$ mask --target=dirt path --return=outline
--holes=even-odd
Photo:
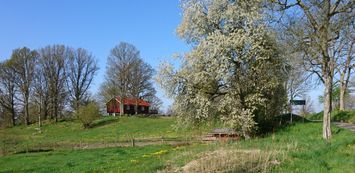
[[[139,147],[151,145],[170,145],[174,147],[190,145],[191,143],[192,142],[197,140],[190,141],[180,140],[138,140],[136,141],[128,141],[101,143],[102,142],[96,143],[70,143],[62,144],[58,143],[50,144],[45,144],[34,146],[33,146],[26,148],[22,148],[19,150],[7,150],[4,148],[0,148],[0,156],[2,156],[10,154],[31,153],[44,152],[48,152],[56,150],[65,149],[83,150],[90,149],[106,148],[125,147]]]
[[[343,128],[348,129],[353,132],[355,132],[355,124],[345,123],[337,122],[332,123],[341,128]]]
[[[79,144],[72,146],[74,150],[75,149],[90,149],[103,148],[122,147],[126,147],[137,146],[142,147],[140,146],[157,145],[168,145],[177,146],[190,145],[190,143],[189,142],[181,141],[141,141],[136,141],[138,142],[134,142],[134,144],[131,142],[127,142],[109,143],[99,143],[83,144]]]

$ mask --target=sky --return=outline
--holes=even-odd
[[[172,54],[185,52],[189,50],[188,45],[182,40],[178,38],[175,31],[181,20],[181,12],[179,6],[179,0],[152,0],[148,1],[116,0],[63,0],[59,1],[43,0],[2,0],[0,7],[0,61],[7,59],[11,56],[12,50],[18,48],[26,46],[31,49],[37,49],[48,45],[61,44],[75,48],[84,48],[90,51],[98,61],[99,71],[90,90],[93,94],[97,93],[99,86],[104,80],[106,64],[106,60],[112,48],[121,42],[127,42],[133,44],[140,50],[142,59],[156,69],[161,62],[168,61],[173,62]],[[321,107],[317,100],[318,96],[322,91],[318,88],[309,92],[314,103],[315,111],[319,111]],[[164,96],[162,89],[157,86],[158,96],[164,103],[164,109],[173,102]]]
[[[59,1],[37,0],[25,1],[27,0],[2,0],[0,7],[0,61],[10,57],[13,49],[25,46],[31,49],[37,49],[47,45],[58,44],[62,44],[76,48],[84,48],[90,51],[97,58],[100,69],[91,88],[91,93],[96,93],[100,85],[104,80],[107,57],[113,47],[123,41],[133,44],[140,50],[142,59],[156,69],[160,63],[164,61],[171,61],[173,53],[180,53],[188,50],[188,46],[176,36],[176,28],[179,24],[181,18],[181,14],[178,0],[160,0],[142,1],[120,0],[113,1],[103,0],[99,1],[89,0],[63,0]],[[165,107],[172,103],[164,95],[161,89],[157,87],[159,97],[163,100]]]

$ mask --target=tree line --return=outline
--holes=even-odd
[[[42,120],[52,120],[56,122],[64,118],[71,118],[77,115],[82,121],[86,118],[92,120],[98,112],[92,113],[93,117],[84,117],[87,115],[76,114],[78,111],[85,112],[85,107],[81,109],[80,108],[87,105],[92,102],[98,103],[103,110],[107,101],[117,96],[122,99],[127,98],[141,98],[151,102],[151,109],[158,109],[162,103],[156,95],[156,91],[153,85],[153,81],[154,69],[141,58],[138,49],[134,46],[128,43],[121,43],[112,49],[107,59],[107,66],[105,80],[101,85],[100,90],[95,96],[89,90],[99,69],[95,58],[88,50],[81,48],[76,49],[63,45],[53,45],[34,50],[24,47],[13,50],[12,54],[10,58],[0,63],[0,123],[10,125],[15,125],[19,123],[28,124]],[[93,103],[87,108],[94,110]]]
[[[92,54],[85,49],[80,48],[76,49],[62,45],[54,45],[34,50],[24,47],[13,50],[11,57],[7,60],[0,63],[0,113],[2,121],[9,121],[13,126],[17,123],[29,124],[39,119],[46,120],[48,119],[56,121],[67,116],[71,116],[68,112],[78,110],[80,106],[87,104],[90,100],[90,94],[88,90],[98,70],[97,62]]]

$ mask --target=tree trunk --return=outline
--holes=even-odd
[[[58,122],[58,100],[56,97],[54,104],[53,102],[54,106],[54,114],[55,122]]]
[[[339,109],[340,111],[344,111],[345,109],[345,92],[346,88],[341,84],[340,89],[339,104]]]
[[[134,106],[135,111],[135,115],[139,114],[138,113],[138,99],[139,97],[137,95],[135,102],[135,108]]]
[[[121,96],[120,98],[120,116],[123,116],[124,114],[124,102],[123,104],[124,100]]]
[[[11,107],[11,115],[12,113],[11,117],[12,121],[12,125],[15,126],[16,124],[16,118],[15,120],[16,116],[15,110],[14,105],[14,104],[12,104]]]
[[[29,117],[29,94],[27,93],[25,93],[24,104],[25,104],[24,107],[25,121],[25,125],[29,125],[29,120],[30,122]]]
[[[30,122],[29,117],[29,108],[28,103],[25,103],[24,111],[25,117],[25,125],[29,125],[29,120]]]
[[[324,93],[324,104],[323,125],[323,138],[327,140],[331,139],[331,132],[330,121],[332,109],[332,96],[333,84],[334,64],[333,59],[329,56],[328,51],[330,46],[329,45],[329,40],[330,18],[329,12],[330,8],[330,0],[325,0],[322,8],[324,12],[321,16],[322,23],[322,27],[320,29],[319,34],[320,44],[320,48],[322,55],[322,62],[323,60],[322,69],[322,73],[324,81],[325,88]],[[314,24],[317,28],[316,24]]]
[[[333,86],[332,78],[330,75],[326,75],[325,77],[325,81],[324,100],[324,105],[323,124],[323,138],[329,140],[331,137],[331,131],[330,122],[332,107],[331,101],[332,99],[332,84]]]
[[[48,102],[44,101],[43,104],[43,109],[42,107],[43,113],[42,112],[43,115],[44,120],[46,120],[48,119]]]

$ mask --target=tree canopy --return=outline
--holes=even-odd
[[[182,1],[183,19],[178,29],[178,35],[192,45],[193,49],[181,58],[183,62],[180,69],[174,69],[171,64],[161,64],[159,82],[169,95],[175,100],[173,108],[182,124],[207,122],[217,120],[221,120],[227,125],[234,128],[247,137],[254,128],[257,123],[261,124],[281,112],[285,99],[285,90],[283,86],[285,80],[284,61],[279,55],[274,39],[269,36],[260,11],[262,1],[231,1],[227,0],[205,1]]]

